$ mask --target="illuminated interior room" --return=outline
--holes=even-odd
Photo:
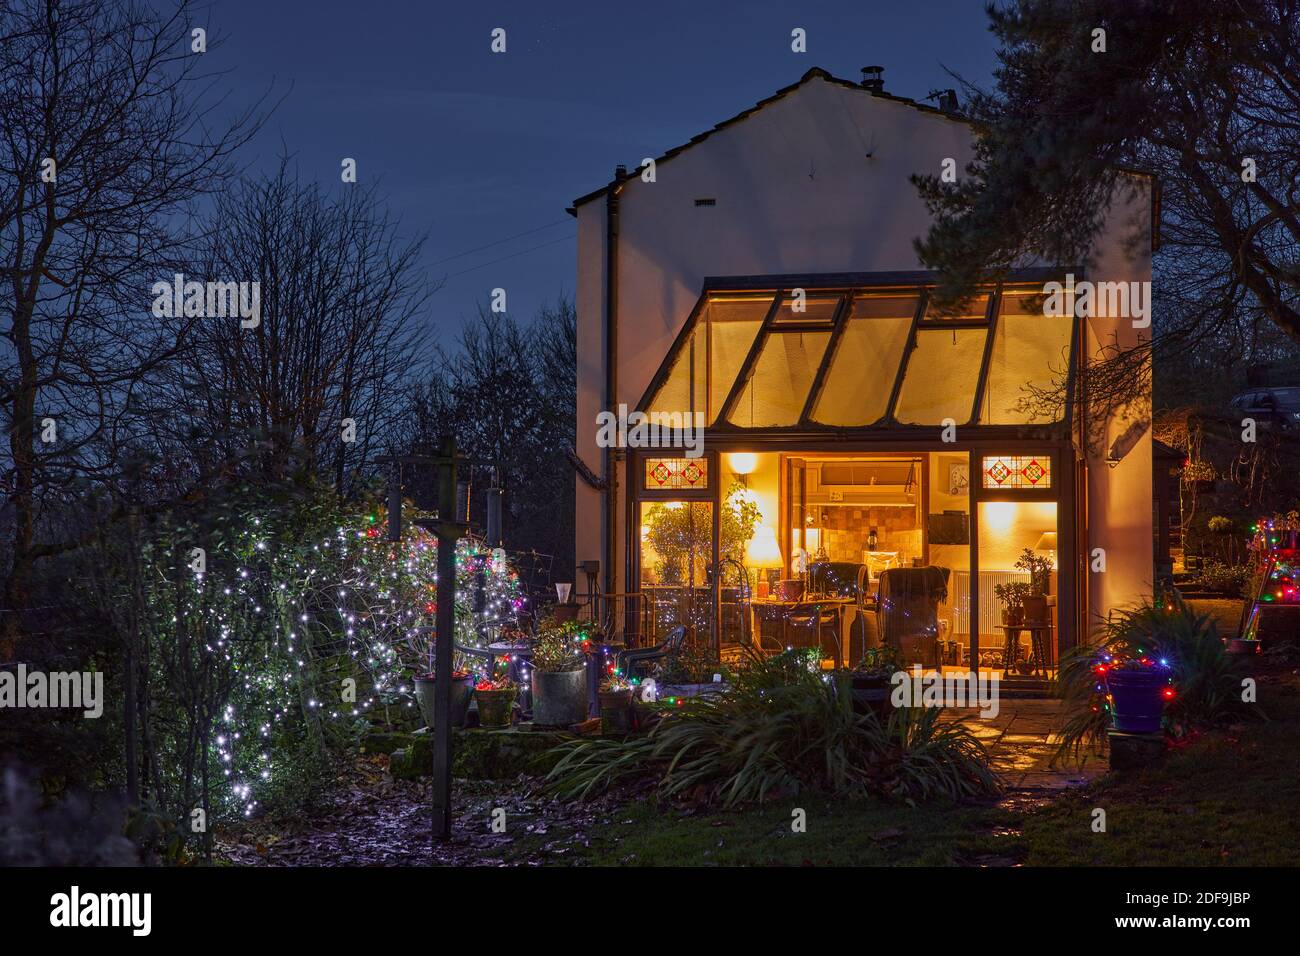
[[[1003,680],[1042,684],[1054,679],[1060,652],[1078,637],[1085,603],[1077,561],[1061,562],[1061,553],[1078,554],[1080,463],[1070,441],[1068,408],[1040,409],[1025,401],[1025,384],[1045,388],[1072,367],[1077,323],[1034,314],[1032,294],[1016,286],[993,287],[957,311],[937,312],[927,288],[812,287],[800,299],[789,290],[707,290],[643,398],[643,411],[700,410],[707,424],[704,456],[694,459],[648,449],[627,455],[639,545],[629,557],[642,598],[638,625],[649,642],[686,623],[722,661],[748,650],[769,654],[793,647],[819,648],[822,667],[854,666],[871,647],[890,646],[907,666],[996,672]]]

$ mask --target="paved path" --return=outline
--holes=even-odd
[[[1009,788],[1016,790],[1057,790],[1082,785],[1105,773],[1108,769],[1104,760],[1094,756],[1087,759],[1083,767],[1052,766],[1051,760],[1056,748],[1054,737],[1061,702],[1057,700],[1002,700],[997,717],[983,719],[976,708],[950,708],[947,713],[967,717],[967,725],[988,749],[992,768],[1001,775]]]

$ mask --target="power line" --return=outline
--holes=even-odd
[[[561,242],[565,242],[576,238],[576,234],[564,236],[494,260],[451,274],[445,278],[453,278],[479,269],[515,258],[536,250]]]
[[[500,240],[441,259],[435,261],[430,265],[436,265],[453,260],[509,242],[571,221],[567,218],[563,220],[559,220]]]

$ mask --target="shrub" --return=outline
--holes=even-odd
[[[1250,570],[1244,565],[1231,565],[1212,559],[1206,559],[1203,563],[1200,579],[1202,586],[1212,590],[1244,596]]]
[[[1234,524],[1231,518],[1220,515],[1216,515],[1209,518],[1207,522],[1207,529],[1211,532],[1217,534],[1227,534],[1232,532]]]
[[[911,802],[991,793],[1000,788],[980,743],[960,721],[939,721],[940,709],[897,709],[883,725],[873,714],[855,713],[845,674],[827,679],[780,655],[771,662],[754,662],[738,672],[731,691],[689,699],[669,712],[644,736],[621,741],[605,739],[571,741],[558,747],[558,761],[547,777],[548,788],[563,799],[583,799],[626,779],[657,774],[659,794],[668,798],[692,794],[729,806],[793,792],[814,792],[854,798],[882,795]]]
[[[1166,726],[1176,734],[1250,715],[1263,716],[1257,706],[1243,703],[1240,692],[1244,665],[1229,656],[1217,630],[1217,623],[1208,615],[1198,613],[1175,595],[1165,607],[1157,607],[1147,602],[1119,613],[1115,619],[1102,625],[1097,643],[1072,649],[1062,656],[1058,692],[1065,702],[1057,758],[1069,756],[1076,759],[1085,748],[1099,752],[1110,726],[1110,714],[1100,693],[1094,668],[1103,653],[1126,658],[1146,656],[1169,662],[1177,695],[1165,707]]]

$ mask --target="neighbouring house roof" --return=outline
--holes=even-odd
[[[1031,270],[984,289],[961,308],[941,314],[930,297],[933,275],[926,273],[788,276],[706,280],[704,292],[640,403],[642,412],[701,414],[711,433],[854,432],[943,425],[1006,426],[1020,430],[1068,423],[1079,330],[1075,317],[1044,315],[1041,270]],[[1045,398],[1054,391],[1063,401]]]
[[[737,115],[718,123],[711,129],[692,137],[690,141],[670,149],[654,160],[656,166],[710,137],[717,132],[742,121],[766,106],[783,98],[814,79],[819,79],[862,94],[909,106],[915,109],[940,117],[969,124],[969,120],[959,114],[945,111],[908,98],[866,88],[860,84],[834,76],[820,67],[812,67],[795,83],[778,90]],[[576,199],[568,212],[576,215],[576,207],[600,197],[619,183],[621,179],[615,179],[605,185]],[[629,179],[638,175],[646,166],[639,166],[628,174]]]

